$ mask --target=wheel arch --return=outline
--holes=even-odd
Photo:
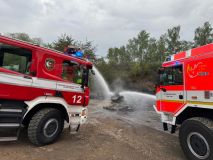
[[[69,117],[68,110],[66,104],[66,102],[62,99],[57,99],[59,98],[53,99],[54,98],[46,99],[48,98],[43,99],[43,97],[40,98],[33,101],[24,102],[28,105],[28,110],[25,114],[23,118],[22,124],[27,125],[28,125],[30,120],[32,116],[40,110],[46,108],[53,108],[57,109],[61,112],[64,119],[65,120],[69,123]]]
[[[190,106],[188,107],[179,114],[176,118],[176,124],[182,124],[185,120],[196,117],[200,117],[207,118],[213,120],[213,107],[212,109],[208,108],[192,107]]]

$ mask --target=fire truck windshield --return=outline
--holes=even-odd
[[[175,66],[163,68],[160,71],[160,85],[183,85],[183,72],[182,72],[183,70],[182,65],[178,65],[180,66]]]

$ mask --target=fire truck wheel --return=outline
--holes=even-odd
[[[51,108],[47,108],[39,111],[33,116],[29,124],[28,129],[28,136],[30,141],[34,144],[38,146],[40,146],[52,143],[53,142],[58,138],[62,131],[64,126],[64,120],[60,111],[56,109]]]
[[[187,120],[182,124],[180,128],[179,135],[180,144],[182,148],[183,152],[184,152],[188,159],[193,160],[212,160],[213,158],[213,121],[209,119],[205,118],[196,117]]]

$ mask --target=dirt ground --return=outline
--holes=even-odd
[[[30,144],[24,132],[18,141],[12,142],[0,142],[0,160],[167,160],[185,160],[183,153],[179,145],[178,138],[176,135],[171,135],[144,125],[142,124],[133,124],[117,116],[109,116],[97,109],[96,102],[91,102],[90,109],[90,115],[87,123],[81,126],[79,133],[70,136],[68,129],[65,129],[58,141],[50,145],[42,147],[36,147]]]

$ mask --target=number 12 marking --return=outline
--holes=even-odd
[[[75,103],[80,104],[82,100],[82,96],[77,96],[75,95],[71,98],[73,99],[73,103]]]

